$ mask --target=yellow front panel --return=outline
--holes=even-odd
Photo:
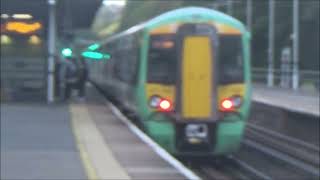
[[[209,37],[203,36],[191,36],[185,38],[183,44],[182,77],[182,114],[184,118],[209,118],[211,115],[211,99],[212,89],[211,85],[212,79],[212,58],[211,46]]]

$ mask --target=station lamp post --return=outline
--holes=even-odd
[[[246,20],[247,28],[252,35],[252,0],[247,0],[246,7]],[[252,50],[252,46],[250,42],[249,45],[249,56],[251,60],[252,55],[251,50]]]
[[[252,32],[252,0],[247,0],[246,7],[246,21],[247,27],[250,32]]]
[[[293,80],[292,87],[294,90],[298,90],[299,86],[299,0],[294,0],[293,3],[293,69],[292,78]]]
[[[268,68],[267,83],[268,87],[270,87],[274,86],[274,19],[275,15],[274,4],[275,3],[274,0],[269,0],[269,24],[268,47]]]
[[[56,31],[56,27],[55,10],[56,0],[48,0],[49,12],[48,32],[48,68],[47,87],[47,102],[49,103],[53,103],[54,101],[54,82],[55,62],[55,49]]]
[[[233,0],[228,0],[227,3],[227,12],[231,17],[233,14]]]

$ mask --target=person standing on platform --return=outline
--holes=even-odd
[[[61,63],[60,71],[59,75],[60,79],[60,91],[61,99],[63,100],[67,100],[70,98],[72,89],[77,86],[78,80],[79,82],[78,68],[76,62],[76,58],[75,58],[71,56],[69,57],[65,57]]]
[[[78,63],[79,78],[78,81],[77,85],[78,87],[80,100],[84,100],[85,98],[85,87],[88,76],[88,70],[87,65],[84,58],[79,58]]]
[[[291,75],[291,50],[289,46],[286,46],[286,47],[282,49],[281,56],[281,67],[280,65],[281,71],[280,86],[284,88],[288,88],[290,87]]]

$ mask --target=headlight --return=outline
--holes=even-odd
[[[237,108],[241,106],[242,102],[242,98],[239,96],[234,96],[233,98],[232,96],[233,106]]]
[[[170,111],[172,108],[172,103],[167,99],[159,97],[161,96],[155,95],[151,97],[149,101],[149,106],[153,108],[156,108],[160,111]]]
[[[242,97],[240,96],[233,96],[229,98],[227,98],[222,100],[221,105],[222,110],[225,111],[231,111],[236,110],[233,108],[239,108],[242,104]]]
[[[159,105],[161,101],[161,98],[159,96],[155,95],[151,97],[149,101],[149,106],[153,108],[157,108]]]

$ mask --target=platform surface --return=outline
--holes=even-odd
[[[294,91],[290,89],[284,89],[273,87],[275,88],[266,87],[265,85],[255,84],[253,86],[253,95],[252,97],[254,101],[272,106],[273,106],[285,109],[290,111],[303,113],[312,115],[320,117],[319,100],[319,93],[306,93],[299,91]]]
[[[131,131],[128,128],[119,118],[114,115],[115,114],[107,103],[101,96],[98,91],[93,88],[89,88],[86,105],[90,116],[101,134],[106,143],[109,147],[115,158],[124,169],[130,178],[135,179],[185,179],[187,178],[152,150],[152,148],[142,141]]]
[[[57,105],[49,106],[45,104],[1,104],[1,179],[85,179],[86,175],[79,156],[71,129],[68,106],[64,105]]]
[[[159,156],[153,149],[140,139],[121,121],[114,114],[107,102],[93,87],[88,89],[87,97],[85,101],[72,100],[67,103],[60,103],[52,105],[31,103],[13,103],[1,104],[1,179],[186,179],[186,177],[169,163]]]

